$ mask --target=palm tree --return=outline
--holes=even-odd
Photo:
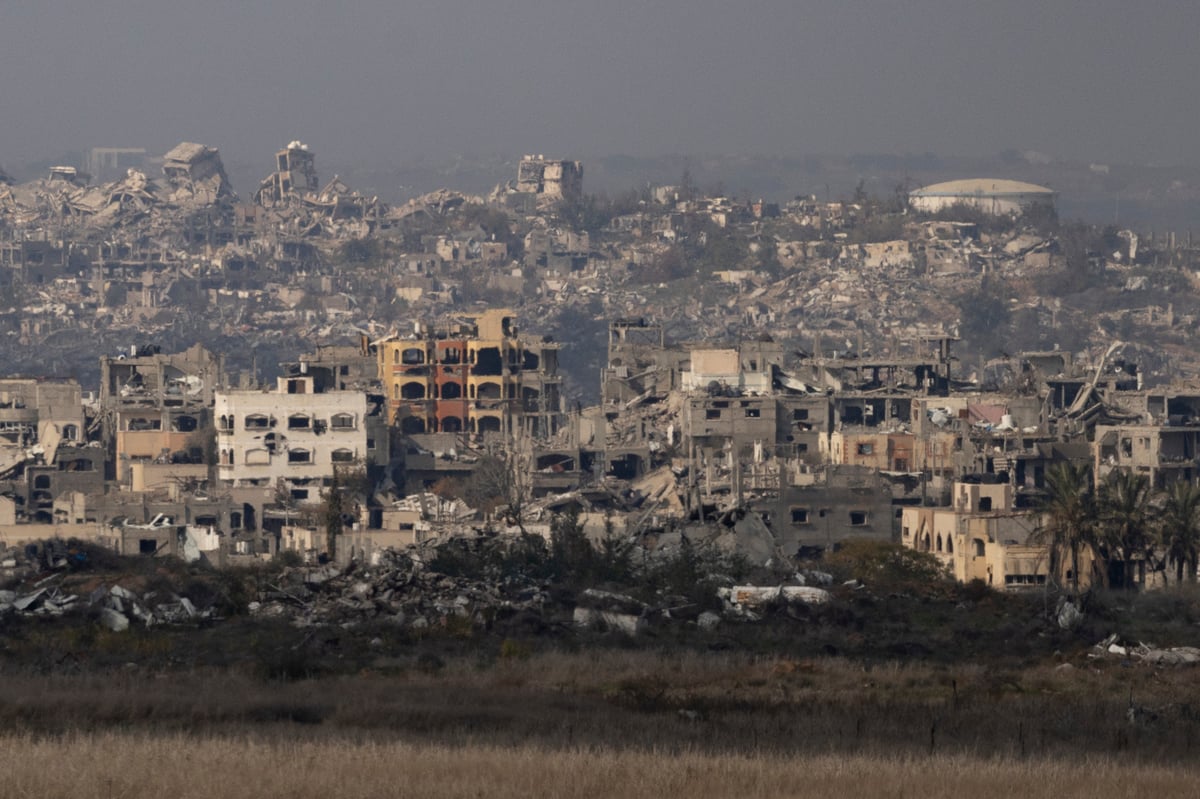
[[[1190,582],[1195,582],[1200,554],[1200,487],[1190,482],[1181,481],[1174,484],[1165,496],[1159,520],[1160,541],[1165,550],[1166,563],[1175,566],[1178,583],[1182,583],[1186,566]]]
[[[1078,595],[1079,587],[1080,556],[1085,553],[1091,554],[1093,563],[1098,555],[1096,548],[1096,513],[1095,496],[1091,486],[1090,471],[1087,465],[1065,461],[1051,465],[1047,471],[1045,482],[1048,495],[1041,504],[1042,520],[1030,539],[1033,543],[1047,546],[1049,554],[1049,570],[1052,577],[1060,573],[1065,565],[1069,565],[1073,592]]]
[[[1133,588],[1132,569],[1135,556],[1152,554],[1154,545],[1154,509],[1152,503],[1153,495],[1146,475],[1123,469],[1111,472],[1101,485],[1098,494],[1098,505],[1102,547],[1108,552],[1110,564],[1114,557],[1119,557],[1122,567],[1122,584],[1128,590]]]

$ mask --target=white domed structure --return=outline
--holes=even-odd
[[[999,215],[1018,214],[1027,206],[1035,204],[1054,204],[1057,193],[1051,189],[1033,184],[1018,181],[999,179],[967,179],[934,184],[911,191],[909,197],[911,207],[918,211],[934,212],[956,205],[971,206],[989,214]]]

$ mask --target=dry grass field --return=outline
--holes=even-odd
[[[839,658],[792,659],[744,654],[607,650],[517,654],[485,665],[467,656],[433,664],[418,659],[380,658],[375,667],[346,675],[284,681],[236,671],[153,671],[133,665],[110,672],[50,675],[11,673],[0,675],[0,730],[13,735],[46,736],[121,733],[242,737],[334,744],[350,740],[382,743],[551,749],[688,751],[712,755],[791,757],[797,755],[1042,757],[1069,760],[1104,756],[1119,762],[1189,763],[1200,748],[1200,685],[1192,668],[1155,668],[1087,658],[1014,670],[975,664],[942,665],[899,661],[870,664]]]
[[[682,625],[663,625],[635,638],[572,627],[567,619],[543,619],[539,626],[450,624],[417,632],[386,622],[308,628],[235,614],[218,624],[109,632],[85,616],[56,620],[7,618],[0,634],[0,797],[222,797],[489,796],[749,796],[1200,796],[1200,682],[1197,668],[1150,665],[1135,658],[1099,654],[1093,645],[1109,636],[1176,646],[1200,645],[1200,592],[1189,590],[1092,597],[1080,628],[1059,629],[1048,596],[1005,596],[976,587],[935,586],[926,592],[894,581],[875,593],[855,592],[818,608],[779,608],[756,624],[725,624],[710,633]]]
[[[897,758],[863,755],[716,755],[692,751],[635,751],[608,749],[550,749],[533,746],[460,745],[321,741],[294,742],[235,737],[156,736],[110,732],[52,738],[2,737],[5,772],[0,794],[41,799],[241,798],[352,799],[359,797],[515,797],[622,797],[629,799],[687,796],[691,799],[730,797],[847,796],[997,799],[1013,797],[1195,797],[1200,784],[1196,770],[1185,766],[1126,763],[1118,759],[1045,760],[942,756]]]

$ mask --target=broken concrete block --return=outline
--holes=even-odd
[[[115,632],[119,632],[126,631],[129,627],[130,622],[126,616],[110,608],[102,608],[100,612],[100,623],[109,630]]]
[[[1060,601],[1057,613],[1057,621],[1058,625],[1061,629],[1068,630],[1075,628],[1084,619],[1084,614],[1076,604],[1065,600],[1065,598]]]
[[[622,632],[631,635],[635,635],[644,629],[645,623],[641,617],[632,614],[582,607],[576,607],[573,616],[574,625],[582,627],[603,626],[609,630]]]

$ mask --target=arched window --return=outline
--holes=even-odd
[[[487,382],[478,384],[477,395],[479,399],[501,399],[503,394],[501,384],[494,382]]]
[[[331,454],[331,461],[334,463],[352,463],[354,460],[354,454],[352,450],[342,448],[334,450]]]
[[[942,552],[943,546],[942,536],[939,533],[936,537],[936,541],[935,543],[937,552]]]
[[[337,413],[332,416],[330,420],[330,427],[334,430],[353,430],[355,426],[355,418],[353,414],[345,413]]]
[[[244,424],[245,429],[249,430],[260,429],[265,429],[269,427],[269,420],[267,416],[262,414],[252,414],[245,417]]]
[[[288,429],[293,430],[299,430],[308,429],[311,425],[311,420],[309,416],[305,414],[294,414],[288,417]]]
[[[310,451],[302,448],[293,448],[288,451],[288,460],[289,464],[307,464],[312,462],[312,456]]]
[[[947,536],[946,541],[946,553],[953,553],[954,551],[953,539],[952,536]]]

